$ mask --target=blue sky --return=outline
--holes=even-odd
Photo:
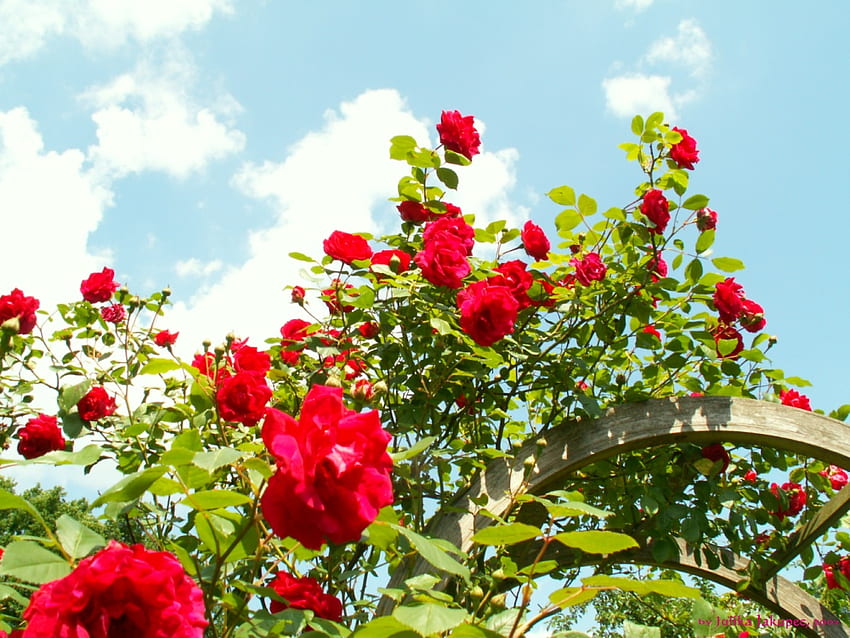
[[[79,281],[107,264],[134,290],[144,293],[170,285],[177,305],[171,321],[189,349],[206,337],[218,342],[230,330],[260,338],[272,335],[294,312],[281,288],[299,282],[298,265],[285,256],[293,250],[319,255],[322,239],[333,230],[387,232],[398,220],[389,198],[404,168],[387,160],[387,138],[399,133],[432,140],[441,109],[458,109],[482,122],[483,153],[462,175],[457,203],[480,218],[533,219],[551,233],[557,208],[544,198],[550,188],[566,183],[595,197],[605,207],[626,203],[639,176],[616,145],[629,139],[630,116],[660,109],[697,139],[702,157],[692,177],[692,191],[707,193],[720,216],[715,254],[743,258],[749,268],[737,276],[750,297],[765,306],[769,333],[779,335],[774,364],[816,384],[803,390],[825,411],[850,401],[847,391],[848,229],[845,202],[850,129],[847,125],[850,8],[842,1],[820,2],[816,12],[797,2],[756,3],[649,0],[511,2],[276,2],[257,0],[84,0],[0,1],[0,180],[0,210],[7,267],[0,272],[0,291],[17,286],[48,304],[78,295]]]

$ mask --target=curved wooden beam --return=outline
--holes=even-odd
[[[540,494],[560,487],[571,473],[589,464],[637,449],[682,442],[708,443],[721,442],[779,448],[822,460],[845,468],[850,467],[850,425],[815,413],[772,403],[742,398],[713,396],[658,399],[612,407],[599,419],[566,423],[545,432],[546,446],[541,446],[540,436],[525,443],[513,457],[493,460],[443,512],[436,515],[426,531],[429,535],[450,541],[464,553],[471,553],[473,534],[493,523],[492,515],[505,516],[521,493]],[[428,564],[421,557],[402,565],[394,572],[389,587],[400,587],[406,578],[429,570]],[[378,613],[389,613],[393,602],[385,597],[378,606]],[[795,612],[786,610],[782,616],[790,619]],[[490,515],[481,514],[485,508]]]

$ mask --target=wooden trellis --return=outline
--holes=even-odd
[[[493,523],[493,516],[483,514],[482,509],[503,518],[514,505],[519,493],[541,494],[563,487],[571,473],[593,463],[636,449],[687,442],[704,444],[716,442],[778,448],[850,469],[850,425],[827,417],[778,404],[747,399],[714,396],[658,399],[616,406],[597,420],[567,423],[546,431],[546,446],[532,438],[510,458],[494,460],[451,505],[435,517],[426,533],[453,542],[464,554],[473,551],[472,535]],[[850,628],[838,622],[834,615],[806,592],[776,574],[850,509],[850,485],[846,486],[789,538],[786,548],[771,555],[743,593],[783,618],[816,620],[830,623],[798,628],[800,635],[828,638],[850,638]],[[734,567],[708,570],[681,542],[679,560],[664,562],[662,566],[696,574],[736,589],[748,564],[745,558],[731,555],[726,562]],[[388,587],[401,587],[406,578],[431,569],[421,557],[397,568]],[[648,546],[637,551],[617,553],[617,561],[657,565]],[[393,603],[385,598],[379,606],[379,613],[388,613]]]

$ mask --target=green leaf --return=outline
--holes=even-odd
[[[598,589],[577,587],[569,587],[556,590],[549,595],[549,599],[551,603],[563,609],[584,603],[594,598],[599,591]]]
[[[106,539],[69,516],[63,514],[57,520],[57,537],[64,550],[74,559],[83,558],[96,548],[107,546]]]
[[[628,535],[616,532],[600,530],[585,530],[564,532],[555,535],[554,539],[567,546],[576,548],[588,553],[601,554],[609,554],[632,548],[638,547],[638,543]]]
[[[744,263],[740,260],[734,258],[724,257],[719,257],[712,260],[712,264],[722,272],[734,272],[745,268]]]
[[[107,490],[91,504],[93,508],[107,503],[118,502],[127,502],[132,501],[140,497],[157,480],[166,472],[167,468],[163,466],[154,466],[127,476]]]
[[[547,195],[554,203],[565,206],[574,206],[576,203],[576,197],[574,189],[565,185],[556,188],[548,192]]]
[[[603,213],[603,217],[616,221],[626,221],[626,216],[624,212],[621,208],[616,207],[612,207]]]
[[[60,556],[47,550],[37,543],[29,541],[15,541],[6,546],[2,561],[0,561],[0,576],[10,576],[29,583],[42,584],[62,578],[71,572],[71,566]]]
[[[689,262],[685,269],[686,280],[692,285],[696,285],[702,276],[703,272],[703,267],[701,259],[695,258]]]
[[[582,217],[580,213],[571,209],[565,209],[555,217],[555,225],[560,232],[565,232],[571,230],[581,223]]]
[[[624,633],[624,638],[661,638],[661,630],[657,627],[652,627],[636,624],[626,620],[623,625]]]
[[[597,209],[597,202],[592,198],[584,194],[580,194],[578,201],[578,208],[583,216],[590,216],[596,213]]]
[[[449,636],[449,638],[503,638],[503,635],[486,628],[477,625],[461,624],[455,628]]]
[[[437,169],[437,176],[446,186],[446,187],[454,190],[457,189],[459,181],[457,173],[451,169],[442,167]]]
[[[436,440],[436,436],[430,436],[419,440],[414,445],[407,449],[399,452],[393,453],[391,455],[393,462],[396,462],[415,457],[425,450]]]
[[[564,503],[544,503],[544,505],[551,515],[557,517],[572,517],[576,516],[587,515],[599,518],[605,518],[611,515],[611,513],[579,501],[568,501]]]
[[[652,580],[638,581],[633,579],[603,575],[597,575],[586,578],[582,581],[585,586],[613,587],[643,595],[649,593],[655,593],[667,596],[694,598],[700,598],[700,593],[698,589],[687,586],[678,581],[670,580]]]
[[[644,121],[642,115],[635,115],[631,123],[631,129],[634,134],[640,136],[644,131]]]
[[[171,359],[163,358],[151,358],[145,365],[138,374],[150,374],[154,375],[166,373],[181,368],[181,365],[177,362]]]
[[[207,510],[216,509],[245,504],[251,502],[251,498],[244,494],[230,491],[218,490],[207,490],[190,494],[180,503],[198,510]]]
[[[384,616],[375,618],[367,623],[357,628],[350,638],[419,638],[419,634],[411,630],[405,625],[391,616]]]
[[[217,469],[222,466],[231,464],[243,456],[243,452],[230,448],[221,448],[208,452],[200,452],[196,453],[193,461],[194,465],[210,472]]]
[[[98,461],[102,452],[102,448],[95,444],[91,444],[78,451],[74,452],[70,452],[59,450],[51,452],[40,457],[17,463],[21,465],[28,464],[72,465],[88,466]]]
[[[532,539],[542,534],[541,530],[537,527],[523,523],[515,522],[505,525],[499,525],[488,527],[476,533],[472,538],[473,541],[482,545],[509,545]]]
[[[445,632],[456,627],[465,621],[468,614],[465,610],[446,607],[435,602],[409,606],[401,606],[395,609],[392,616],[401,623],[413,629],[422,636]]]
[[[702,253],[709,249],[713,245],[715,238],[715,230],[710,229],[700,233],[696,243],[696,249],[697,253]]]
[[[16,509],[24,511],[30,514],[38,522],[39,522],[46,531],[51,531],[38,511],[27,501],[21,497],[11,492],[0,489],[0,510]]]
[[[58,403],[61,412],[68,412],[75,407],[79,401],[91,388],[91,381],[85,380],[75,385],[63,387],[59,390]]]
[[[0,601],[10,599],[19,604],[22,608],[26,608],[28,604],[28,599],[23,596],[13,588],[6,585],[0,584]]]
[[[461,576],[466,580],[469,578],[470,573],[468,568],[458,562],[450,556],[433,541],[424,537],[409,529],[398,525],[390,524],[391,527],[406,537],[421,556],[425,560],[433,566],[449,573]]]
[[[60,412],[60,416],[62,423],[62,430],[69,439],[73,439],[77,438],[84,428],[87,427],[87,423],[81,418],[77,412],[65,413],[67,412]]]
[[[392,138],[389,153],[390,158],[392,159],[404,161],[407,157],[407,153],[415,149],[417,145],[416,141],[413,137],[405,135],[400,135]]]
[[[690,210],[699,210],[705,208],[709,202],[709,198],[704,195],[700,194],[695,194],[687,199],[682,205],[683,208]]]
[[[664,118],[664,114],[661,112],[654,112],[647,118],[644,129],[646,131],[650,131],[657,128],[663,122]]]

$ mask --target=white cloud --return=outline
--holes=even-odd
[[[158,38],[173,37],[184,31],[201,29],[217,13],[230,13],[233,9],[232,0],[146,0],[142,2],[135,0],[0,0],[0,22],[3,26],[3,35],[0,39],[0,65],[31,56],[44,46],[49,38],[62,35],[73,37],[88,48],[116,47],[129,40],[148,42]]]
[[[339,111],[327,111],[322,130],[311,132],[290,148],[284,160],[245,165],[234,180],[235,186],[251,197],[270,200],[277,212],[274,226],[250,234],[250,258],[240,266],[227,271],[218,282],[202,291],[187,304],[176,304],[169,321],[172,330],[181,330],[181,344],[195,349],[204,338],[220,343],[228,332],[260,339],[276,335],[281,325],[301,312],[282,289],[288,285],[309,285],[299,273],[305,264],[289,259],[288,252],[296,251],[320,257],[322,242],[335,228],[349,232],[394,232],[399,222],[395,206],[386,199],[396,194],[396,181],[409,171],[404,164],[388,158],[389,138],[400,134],[413,135],[422,146],[428,144],[433,128],[414,117],[395,90],[370,90],[341,105]],[[518,154],[510,149],[476,156],[471,167],[460,168],[460,197],[451,192],[446,199],[462,206],[465,212],[475,212],[484,218],[511,213],[505,192],[514,182],[513,165]]]
[[[232,125],[231,117],[241,109],[229,94],[216,96],[212,107],[200,105],[188,92],[197,84],[196,71],[185,52],[178,47],[171,51],[163,63],[143,62],[133,71],[119,76],[107,84],[89,89],[81,98],[95,107],[92,118],[96,125],[97,144],[89,148],[89,157],[99,171],[112,177],[148,170],[159,170],[180,178],[201,170],[211,161],[242,150],[246,137]]]
[[[45,151],[43,141],[35,123],[25,108],[20,107],[0,113],[0,208],[3,220],[3,259],[7,267],[0,269],[0,294],[6,294],[12,287],[20,287],[25,293],[41,300],[43,308],[48,308],[57,301],[78,296],[80,281],[92,271],[99,270],[108,260],[106,255],[92,255],[87,248],[88,235],[97,227],[112,196],[106,185],[84,169],[84,154],[75,148],[61,152]]]
[[[644,10],[651,6],[654,0],[615,0],[615,8],[620,9],[633,9],[639,12]]]
[[[712,48],[711,43],[705,33],[694,19],[685,19],[679,23],[676,36],[670,37],[663,37],[653,43],[645,56],[645,60],[650,63],[671,63],[681,65],[688,69],[689,73],[695,77],[700,77],[705,75],[709,69],[712,57]]]
[[[223,266],[222,260],[213,260],[209,262],[203,262],[194,257],[189,259],[177,261],[175,265],[175,271],[179,277],[203,276],[205,277],[219,271]]]
[[[605,79],[602,83],[606,96],[607,108],[616,115],[622,117],[630,117],[639,113],[644,114],[662,110],[669,119],[676,119],[677,115],[669,91],[671,80],[670,76],[648,75],[636,73]]]
[[[662,67],[664,72],[649,73],[641,71],[626,72],[604,79],[602,83],[608,110],[619,117],[630,117],[637,113],[644,114],[655,111],[663,111],[668,120],[678,119],[677,109],[698,99],[704,91],[706,78],[710,69],[712,57],[712,45],[705,33],[695,20],[687,19],[680,22],[675,36],[660,38],[651,44],[646,54],[639,59],[638,67]],[[682,89],[673,90],[674,75],[670,72],[676,68],[684,69],[697,85]],[[677,78],[675,84],[678,89],[680,82]]]

